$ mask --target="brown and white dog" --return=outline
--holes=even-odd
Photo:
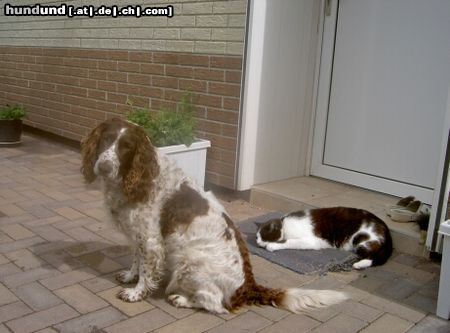
[[[347,296],[340,292],[324,290],[288,289],[271,289],[257,284],[254,278],[247,248],[245,242],[219,202],[211,192],[206,192],[186,176],[175,164],[154,148],[143,129],[131,123],[116,118],[108,120],[93,129],[82,144],[82,172],[87,182],[92,182],[97,176],[101,179],[106,209],[115,225],[124,232],[134,250],[134,260],[131,269],[120,273],[116,276],[121,283],[128,283],[138,280],[135,288],[125,288],[117,296],[123,300],[130,302],[140,301],[150,292],[157,288],[165,270],[170,278],[165,292],[169,302],[177,307],[202,308],[214,313],[226,313],[245,304],[273,305],[297,312],[310,307],[326,306],[345,300]]]

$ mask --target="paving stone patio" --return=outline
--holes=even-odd
[[[42,138],[26,135],[21,146],[0,149],[0,333],[55,332],[190,332],[346,332],[450,332],[450,323],[434,316],[438,285],[439,265],[425,259],[396,252],[386,265],[361,272],[331,273],[324,276],[312,275],[300,275],[258,257],[251,256],[258,282],[275,287],[302,286],[313,288],[328,288],[346,290],[351,296],[351,300],[337,306],[295,314],[270,307],[246,307],[233,314],[219,316],[189,309],[177,309],[165,302],[163,290],[159,290],[142,302],[130,304],[118,300],[115,296],[120,287],[114,278],[114,274],[128,265],[131,257],[124,237],[113,229],[106,219],[102,206],[102,196],[96,184],[85,186],[79,173],[80,156],[78,151]],[[252,206],[241,200],[225,200],[224,204],[235,221],[266,213],[265,209]]]

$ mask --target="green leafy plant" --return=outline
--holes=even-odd
[[[174,110],[166,108],[161,109],[158,113],[152,115],[148,109],[142,108],[134,108],[131,101],[127,103],[132,106],[132,110],[126,114],[128,120],[143,127],[146,131],[153,145],[158,147],[170,145],[183,144],[189,146],[194,140],[195,119],[193,115],[193,110],[192,97],[190,93],[185,93],[178,105],[178,110]]]
[[[26,113],[23,107],[24,106],[16,105],[7,105],[7,106],[0,108],[0,120],[8,120],[21,119],[26,116]]]

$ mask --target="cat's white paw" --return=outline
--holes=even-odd
[[[266,249],[271,252],[273,252],[280,249],[279,245],[276,243],[269,243],[268,245],[267,243]]]

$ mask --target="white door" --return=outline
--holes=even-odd
[[[428,203],[432,202],[432,191],[435,186],[450,77],[450,0],[324,0],[332,6],[324,20],[322,48],[311,174],[401,196],[413,194]]]

